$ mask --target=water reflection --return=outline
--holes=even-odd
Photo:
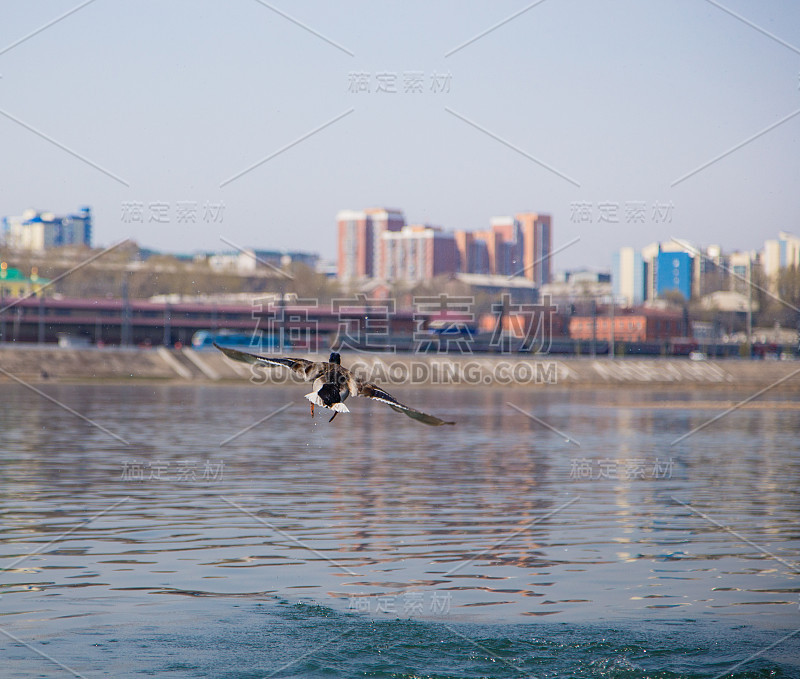
[[[488,618],[549,615],[587,620],[691,608],[694,614],[797,615],[798,499],[800,412],[792,409],[742,410],[672,446],[671,442],[715,414],[692,408],[691,401],[720,399],[720,395],[687,393],[595,391],[434,389],[397,391],[400,397],[459,424],[445,430],[423,427],[375,403],[356,399],[347,418],[312,420],[295,387],[52,385],[42,389],[132,443],[127,446],[27,390],[9,384],[0,410],[3,523],[0,540],[5,570],[2,592],[16,611],[34,610],[48,594],[113,596],[114,592],[304,598],[371,613],[435,615],[446,614]],[[508,401],[580,442],[580,449],[508,405]],[[641,460],[647,465],[670,463],[670,474],[630,473]],[[287,404],[291,407],[222,446],[225,440]],[[423,610],[400,605],[411,593],[427,596]],[[589,464],[591,476],[574,473]]]

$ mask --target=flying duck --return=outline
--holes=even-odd
[[[351,394],[373,399],[388,405],[394,410],[423,423],[432,426],[451,425],[455,424],[412,408],[401,403],[388,393],[374,384],[363,381],[342,366],[339,353],[331,353],[328,362],[291,358],[275,358],[257,355],[222,346],[214,343],[215,347],[233,360],[258,365],[287,367],[306,381],[313,381],[313,391],[304,396],[310,401],[311,414],[313,418],[315,405],[334,411],[329,423],[341,412],[345,413],[350,412],[344,402]]]

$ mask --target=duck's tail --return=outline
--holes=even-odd
[[[315,405],[321,407],[330,409],[336,412],[346,413],[350,412],[346,405],[341,402],[334,403],[329,406],[321,399],[317,392],[312,392],[305,395],[305,398]]]

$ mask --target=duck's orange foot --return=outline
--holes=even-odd
[[[310,410],[312,418],[314,417],[314,403],[310,403]]]

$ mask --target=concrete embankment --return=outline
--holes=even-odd
[[[767,387],[781,380],[780,388],[800,392],[800,361],[691,361],[687,359],[591,358],[522,357],[510,355],[375,355],[354,353],[345,357],[345,364],[367,379],[386,385],[475,385],[543,388],[568,387],[627,386],[752,388]],[[219,352],[182,349],[61,348],[51,345],[0,345],[0,382],[16,378],[27,381],[158,380],[204,383],[223,382],[291,382],[286,370],[264,369],[230,361]],[[326,356],[318,355],[307,357],[324,361]]]

